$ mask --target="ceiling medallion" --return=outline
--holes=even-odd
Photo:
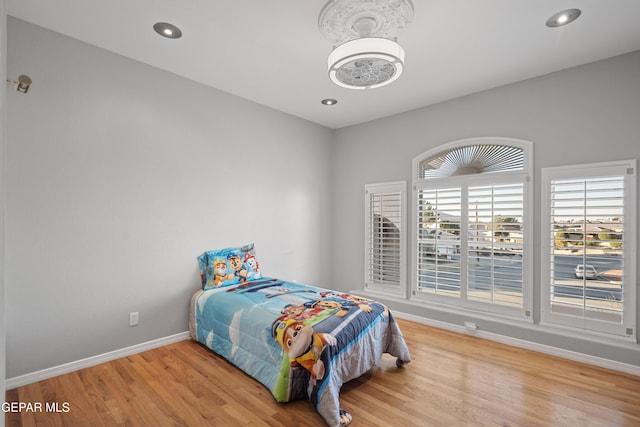
[[[324,7],[319,16],[318,25],[321,31],[331,42],[334,48],[328,59],[328,71],[330,79],[339,86],[351,89],[366,89],[379,87],[392,83],[400,76],[404,68],[405,50],[396,42],[397,32],[412,22],[414,15],[414,8],[410,0],[331,0]]]

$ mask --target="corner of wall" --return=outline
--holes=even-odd
[[[5,243],[4,234],[5,212],[5,193],[6,133],[6,85],[2,85],[0,89],[0,362],[0,391],[3,403],[5,399],[6,356],[5,337],[5,290],[4,275],[5,253],[4,249]],[[7,29],[6,18],[6,0],[0,0],[0,75],[4,81],[7,75],[6,46]],[[0,427],[4,426],[4,416],[0,416]]]

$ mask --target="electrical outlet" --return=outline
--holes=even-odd
[[[139,321],[139,313],[137,312],[131,312],[129,316],[129,322],[130,326],[134,326],[138,325]]]
[[[478,325],[472,322],[464,322],[464,325],[467,330],[471,330],[474,331],[478,329]]]

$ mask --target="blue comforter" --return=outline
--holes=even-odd
[[[340,426],[341,414],[339,403],[339,392],[342,384],[365,373],[378,363],[383,352],[389,353],[404,363],[410,362],[409,352],[401,333],[390,312],[383,304],[356,296],[301,284],[266,278],[243,284],[197,292],[192,299],[190,330],[193,338],[228,360],[268,388],[279,403],[299,399],[310,399],[317,410],[330,426]]]

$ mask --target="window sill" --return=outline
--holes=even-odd
[[[405,298],[401,296],[395,296],[382,292],[378,292],[374,290],[354,290],[353,293],[364,296],[385,301],[389,301],[404,304],[418,308],[424,308],[448,314],[451,314],[463,317],[471,317],[475,319],[510,324],[517,322],[526,325],[533,324],[533,319],[524,315],[511,315],[503,313],[494,313],[472,308],[428,301],[418,298]]]

